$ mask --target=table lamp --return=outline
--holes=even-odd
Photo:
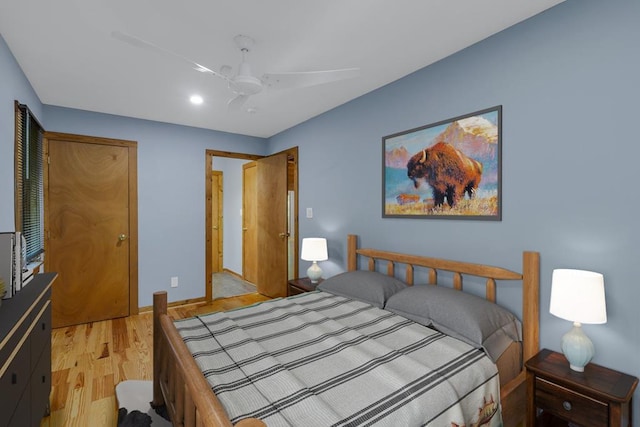
[[[318,266],[317,261],[323,261],[328,259],[327,243],[325,238],[303,238],[302,240],[301,259],[307,261],[312,261],[312,265],[308,268],[307,273],[308,278],[310,279],[312,283],[317,283],[321,277],[322,273],[322,269]]]
[[[589,271],[569,269],[554,269],[552,277],[552,283],[550,303],[550,313],[556,316],[573,322],[573,328],[562,337],[562,350],[569,363],[572,370],[582,373],[594,354],[594,347],[592,342],[582,330],[581,324],[602,324],[607,322],[603,274]]]

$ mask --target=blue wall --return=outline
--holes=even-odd
[[[609,323],[584,327],[596,346],[596,362],[640,377],[639,279],[634,264],[639,261],[637,218],[640,211],[636,179],[640,149],[636,128],[640,96],[640,49],[640,3],[636,0],[568,0],[554,8],[426,68],[271,138],[266,149],[264,140],[215,132],[41,105],[1,38],[0,50],[0,200],[11,200],[13,193],[13,98],[29,104],[48,130],[138,140],[140,259],[140,305],[149,305],[151,291],[168,286],[169,276],[181,276],[181,293],[170,293],[170,300],[201,296],[204,266],[204,149],[213,149],[261,154],[299,146],[300,192],[300,236],[327,236],[330,260],[322,263],[327,277],[345,269],[345,234],[358,233],[364,246],[494,264],[520,270],[520,251],[528,249],[541,251],[541,346],[556,350],[570,323],[548,314],[551,272],[555,268],[580,268],[604,273]],[[381,219],[381,137],[390,134],[496,105],[503,105],[503,218],[501,222],[389,219]],[[507,286],[499,290],[498,300],[518,311],[519,290]],[[13,229],[13,206],[0,205],[0,229]],[[634,411],[640,415],[640,392],[635,392]],[[308,220],[304,214],[307,207],[313,207],[315,217]],[[300,272],[308,267],[302,261]]]
[[[269,139],[271,153],[299,144],[300,192],[300,236],[326,236],[329,240],[329,261],[321,263],[328,276],[345,269],[346,233],[359,233],[363,246],[487,263],[520,269],[520,252],[527,249],[541,251],[541,346],[560,351],[561,336],[570,329],[570,323],[548,314],[551,272],[555,268],[574,268],[599,271],[605,275],[608,324],[583,326],[597,348],[594,361],[640,377],[640,319],[638,307],[640,292],[637,264],[640,260],[638,221],[640,209],[636,180],[640,150],[637,128],[640,97],[640,48],[640,3],[636,0],[571,0],[413,74]],[[486,108],[503,104],[503,220],[499,222],[381,218],[382,136]],[[498,299],[519,312],[515,290],[502,288],[498,293]],[[637,391],[634,405],[636,414],[640,414],[640,395]],[[305,219],[305,208],[313,207],[314,219]],[[308,267],[301,262],[301,272]]]
[[[42,104],[20,68],[5,42],[0,33],[0,202],[0,231],[15,231],[14,196],[14,154],[15,120],[14,99],[23,104],[27,104],[36,117],[42,118]]]

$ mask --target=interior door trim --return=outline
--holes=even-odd
[[[218,241],[216,247],[211,246],[212,256],[210,262],[213,263],[214,258],[218,258],[219,271],[222,271],[224,263],[223,257],[224,235],[224,230],[223,207],[224,197],[222,189],[224,185],[224,176],[222,171],[216,170],[212,170],[212,190],[211,195],[213,200],[213,194],[216,193],[218,202],[217,206],[217,212],[214,211],[212,206],[212,230],[214,224],[217,224],[218,236]],[[216,189],[213,185],[214,180],[219,184]],[[218,252],[218,257],[214,256],[216,252]],[[216,180],[213,179],[213,178],[217,176]]]
[[[211,260],[212,254],[212,225],[213,221],[212,216],[212,181],[213,157],[224,157],[251,160],[256,160],[265,156],[242,153],[239,153],[207,149],[205,153],[205,261],[205,301],[210,302],[213,298],[213,288],[212,277],[213,273]]]
[[[250,160],[258,160],[266,156],[243,153],[231,152],[207,149],[205,152],[205,261],[205,302],[211,302],[213,297],[211,254],[212,226],[212,216],[211,195],[212,190],[211,177],[213,166],[213,157],[225,157]],[[295,212],[298,213],[298,202],[299,198],[298,185],[298,173],[297,169],[298,147],[296,146],[271,155],[278,154],[282,152],[286,152],[289,158],[293,159],[296,165],[294,175],[292,180],[296,196],[295,199]],[[298,246],[296,241],[294,247],[296,261],[295,266],[296,278],[298,271]],[[296,213],[294,221],[296,233],[296,236],[298,232],[298,217]]]

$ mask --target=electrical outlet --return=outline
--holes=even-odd
[[[174,288],[178,287],[178,277],[176,276],[172,277],[171,278],[171,287]]]

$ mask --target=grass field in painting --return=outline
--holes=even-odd
[[[401,205],[394,203],[385,203],[385,215],[416,215],[437,216],[441,215],[452,216],[497,216],[498,212],[498,195],[485,198],[464,199],[452,208],[446,203],[437,208],[434,205],[433,199],[425,199],[420,202]]]

